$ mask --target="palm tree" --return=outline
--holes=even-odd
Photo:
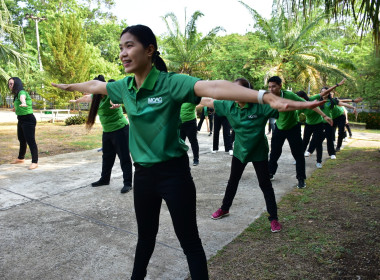
[[[168,33],[168,37],[163,41],[166,46],[165,52],[165,57],[168,61],[168,68],[176,72],[188,74],[190,75],[197,72],[199,73],[202,68],[202,62],[204,63],[207,59],[207,55],[210,54],[216,34],[220,31],[225,31],[222,27],[218,26],[214,28],[204,36],[197,31],[196,23],[199,18],[203,16],[203,13],[196,11],[192,15],[189,21],[186,25],[184,32],[181,32],[179,23],[174,13],[169,13],[162,17],[166,24]]]
[[[22,28],[19,26],[12,24],[11,17],[4,2],[4,0],[0,0],[1,9],[0,10],[0,83],[4,89],[5,82],[10,78],[8,74],[4,68],[5,65],[13,64],[18,69],[25,67],[27,64],[27,56],[17,50],[25,46],[25,41]]]
[[[276,75],[280,77],[289,84],[295,84],[304,85],[309,83],[316,89],[326,82],[325,80],[327,76],[336,76],[350,78],[348,74],[338,68],[336,65],[344,66],[352,69],[354,66],[348,61],[334,56],[323,42],[329,36],[338,35],[342,35],[342,30],[335,28],[327,28],[324,24],[325,17],[321,16],[310,22],[296,22],[288,19],[283,11],[279,11],[279,14],[267,20],[241,0],[241,4],[246,7],[251,14],[255,22],[256,33],[260,36],[261,40],[266,42],[269,46],[263,55],[266,61],[264,70],[266,71],[265,81],[271,76]]]
[[[323,5],[326,13],[331,14],[336,18],[340,16],[343,20],[347,16],[353,16],[353,17],[357,23],[359,31],[361,29],[362,33],[368,30],[372,31],[377,58],[380,56],[380,29],[379,24],[380,0],[363,0],[359,1],[345,0],[294,0],[275,0],[275,5],[285,7],[288,9],[289,14],[297,14],[299,9],[303,10],[303,16],[310,15],[314,9]]]

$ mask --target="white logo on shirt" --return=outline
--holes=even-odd
[[[257,118],[257,115],[248,115],[249,120],[250,119],[254,119]]]
[[[148,98],[148,104],[161,104],[162,102],[162,97],[151,97],[153,98]]]

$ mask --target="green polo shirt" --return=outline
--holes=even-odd
[[[339,117],[344,114],[344,110],[343,107],[338,105],[339,104],[339,100],[335,98],[334,99],[333,98],[334,102],[335,105],[331,112],[332,118],[333,119],[337,118],[338,117]]]
[[[181,105],[180,118],[182,122],[182,123],[196,119],[195,107],[198,105],[191,103],[185,103]]]
[[[324,108],[322,110],[326,115],[333,119],[334,119],[333,112],[337,106],[338,107],[340,106],[336,105],[340,102],[336,99],[332,99],[332,103],[331,103],[329,99],[328,100],[324,105]],[[334,105],[334,107],[332,109],[332,105],[333,103]],[[323,121],[324,123],[328,123],[324,120]],[[336,110],[335,112],[337,112]],[[338,110],[339,112],[339,109]]]
[[[179,137],[180,113],[182,103],[191,103],[198,104],[202,98],[195,96],[194,89],[194,85],[200,79],[189,76],[173,73],[160,72],[154,66],[140,88],[136,89],[134,77],[126,77],[121,80],[107,84],[107,91],[109,96],[113,103],[124,104],[127,112],[130,124],[129,144],[132,157],[135,162],[148,167],[156,163],[163,162],[177,157],[181,157],[187,152],[188,148],[184,141]]]
[[[321,115],[314,111],[310,109],[301,109],[303,110],[298,110],[299,113],[301,113],[305,114],[306,118],[306,124],[311,125],[315,125],[323,122],[323,118]],[[321,95],[317,94],[310,97],[310,101],[317,100],[321,97],[319,96]]]
[[[104,133],[105,132],[112,132],[120,129],[128,125],[128,122],[126,118],[123,114],[123,111],[121,107],[120,107],[116,109],[110,109],[111,105],[109,96],[104,96],[100,102],[98,110],[99,119],[103,128]]]
[[[279,112],[279,117],[276,121],[276,124],[279,130],[288,130],[292,128],[296,125],[297,125],[299,120],[297,111],[287,111],[285,112]],[[281,95],[280,95],[282,98],[289,99],[297,101],[305,101],[304,99],[300,97],[296,94],[290,91],[282,90],[281,91]]]
[[[267,104],[263,105],[252,103],[247,103],[242,109],[235,101],[221,101],[215,100],[214,103],[215,112],[220,116],[226,116],[235,133],[235,140],[233,154],[237,158],[243,163],[267,160],[269,149],[267,138],[265,134],[265,129],[268,118],[278,118],[279,112],[268,105]]]
[[[21,90],[18,94],[14,102],[15,112],[17,116],[32,114],[33,114],[32,104],[32,100],[29,94],[29,93],[24,90]],[[22,107],[20,106],[22,102],[21,103],[20,97],[23,95],[27,96],[25,100],[27,107]]]

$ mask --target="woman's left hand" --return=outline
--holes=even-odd
[[[21,103],[19,106],[22,107],[28,107],[28,105],[26,104]]]
[[[110,109],[116,109],[120,107],[122,105],[120,104],[115,104],[111,102],[113,101],[110,101],[111,106]]]

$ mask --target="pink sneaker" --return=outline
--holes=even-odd
[[[220,208],[214,213],[213,213],[211,218],[214,219],[219,219],[229,215],[229,211],[225,211]]]
[[[272,220],[271,223],[271,231],[273,232],[277,232],[281,231],[282,227],[280,223],[276,220]]]

